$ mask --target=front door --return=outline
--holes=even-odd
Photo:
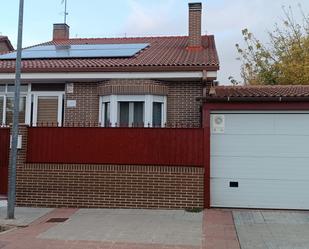
[[[9,156],[9,150],[10,134],[10,130],[7,128],[0,128],[0,195],[7,195],[8,187],[8,174]]]

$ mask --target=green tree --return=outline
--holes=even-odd
[[[299,23],[295,21],[292,8],[290,7],[287,9],[283,8],[284,17],[281,26],[275,24],[274,32],[268,32],[269,42],[270,43],[264,44],[258,39],[247,29],[242,30],[242,34],[245,42],[245,48],[241,48],[239,44],[235,45],[240,56],[239,59],[242,63],[241,74],[245,84],[256,85],[260,84],[263,85],[283,85],[292,84],[296,85],[300,84],[304,85],[309,83],[309,15],[304,13],[300,5],[299,7],[299,11],[303,20]]]

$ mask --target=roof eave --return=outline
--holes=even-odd
[[[218,102],[222,103],[237,102],[309,102],[309,96],[290,96],[292,97],[285,96],[281,96],[261,97],[215,97],[211,97],[210,96],[201,98],[204,103],[210,102],[208,103]]]
[[[24,73],[48,73],[71,72],[126,72],[157,72],[188,71],[204,71],[202,70],[211,71],[219,71],[219,65],[208,65],[206,66],[133,66],[111,67],[96,67],[86,68],[88,67],[80,68],[77,67],[73,68],[23,68],[22,71]],[[12,68],[0,68],[0,73],[14,73],[16,69]]]

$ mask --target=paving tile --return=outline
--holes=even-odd
[[[232,213],[231,211],[221,210],[217,210],[213,209],[205,212],[204,214],[203,231],[203,235],[205,236],[203,240],[203,249],[241,249],[239,244],[237,235],[234,224]]]

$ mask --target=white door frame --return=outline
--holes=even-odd
[[[58,109],[57,118],[58,126],[61,126],[62,122],[63,96],[64,93],[62,92],[33,92],[33,116],[32,125],[35,126],[37,125],[37,120],[38,102],[38,98],[41,97],[58,97]]]

